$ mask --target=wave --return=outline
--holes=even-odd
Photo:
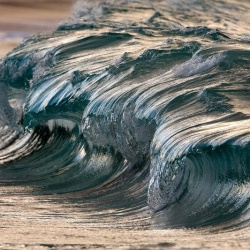
[[[4,185],[30,185],[36,194],[55,194],[68,200],[73,196],[103,211],[114,209],[114,213],[137,219],[143,215],[147,226],[151,219],[155,227],[192,227],[211,226],[215,228],[237,228],[249,225],[249,180],[250,148],[249,105],[250,91],[249,86],[250,54],[248,37],[242,33],[232,33],[230,29],[214,29],[209,21],[216,12],[206,11],[207,15],[198,15],[210,4],[197,1],[190,3],[173,1],[151,2],[131,1],[96,3],[83,3],[79,0],[75,9],[75,17],[60,24],[57,30],[50,34],[43,34],[26,39],[0,62],[0,159],[1,169],[0,182]],[[243,32],[249,32],[244,16],[250,5],[241,2],[245,9],[232,1],[232,6],[227,8],[227,3],[214,3],[220,12],[220,17],[228,16],[232,7],[238,8],[241,13],[239,20]],[[197,13],[197,19],[193,18],[192,13]],[[217,20],[220,28],[223,21]],[[235,25],[233,17],[230,22]],[[152,219],[148,216],[150,209]]]

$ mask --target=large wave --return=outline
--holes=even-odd
[[[0,62],[0,165],[0,178],[2,185],[32,185],[35,193],[55,194],[66,199],[75,196],[103,211],[114,209],[116,215],[132,216],[132,220],[144,216],[147,226],[149,208],[152,212],[152,219],[157,227],[202,226],[240,227],[249,225],[250,129],[249,123],[250,75],[249,25],[246,20],[249,4],[233,2],[228,3],[213,1],[206,3],[199,1],[167,1],[155,2],[129,1],[94,3],[78,1],[75,7],[75,16],[61,24],[53,33],[35,36],[27,39]],[[242,28],[235,31],[236,26]]]

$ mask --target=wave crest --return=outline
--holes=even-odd
[[[248,226],[249,217],[249,196],[248,192],[250,153],[249,103],[250,91],[249,86],[250,54],[246,41],[240,39],[240,35],[193,23],[192,27],[185,26],[182,16],[170,14],[169,8],[183,8],[176,3],[171,7],[166,3],[142,3],[138,0],[119,3],[107,3],[89,7],[84,10],[80,7],[75,17],[62,24],[53,33],[29,38],[1,61],[0,90],[0,145],[1,181],[14,184],[32,185],[37,193],[57,194],[66,199],[75,196],[106,211],[112,208],[116,213],[138,218],[141,211],[148,226],[148,209],[152,208],[155,225],[160,227],[199,226]]]

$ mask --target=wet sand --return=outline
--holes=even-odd
[[[20,196],[20,191],[15,188],[5,187],[0,187],[0,249],[184,249],[250,249],[249,229],[243,230],[235,232],[209,233],[202,231],[183,229],[173,230],[141,230],[129,229],[122,229],[122,227],[106,227],[100,224],[78,223],[79,216],[84,216],[72,211],[73,212],[62,213],[63,209],[60,204],[56,204],[41,202],[34,197],[30,196]],[[0,0],[0,57],[4,55],[18,45],[24,37],[41,32],[46,32],[51,30],[62,20],[70,16],[72,0],[57,0],[51,1],[47,0]]]

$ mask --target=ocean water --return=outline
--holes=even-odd
[[[124,0],[99,2],[87,1],[76,1],[73,17],[62,22],[54,32],[29,37],[0,61],[0,187],[5,190],[17,188],[20,197],[43,197],[47,205],[64,204],[62,214],[75,213],[74,223],[99,223],[104,227],[115,226],[125,228],[207,228],[215,230],[247,228],[250,223],[250,78],[250,1],[223,0],[204,1],[198,0],[177,0],[155,1]]]

